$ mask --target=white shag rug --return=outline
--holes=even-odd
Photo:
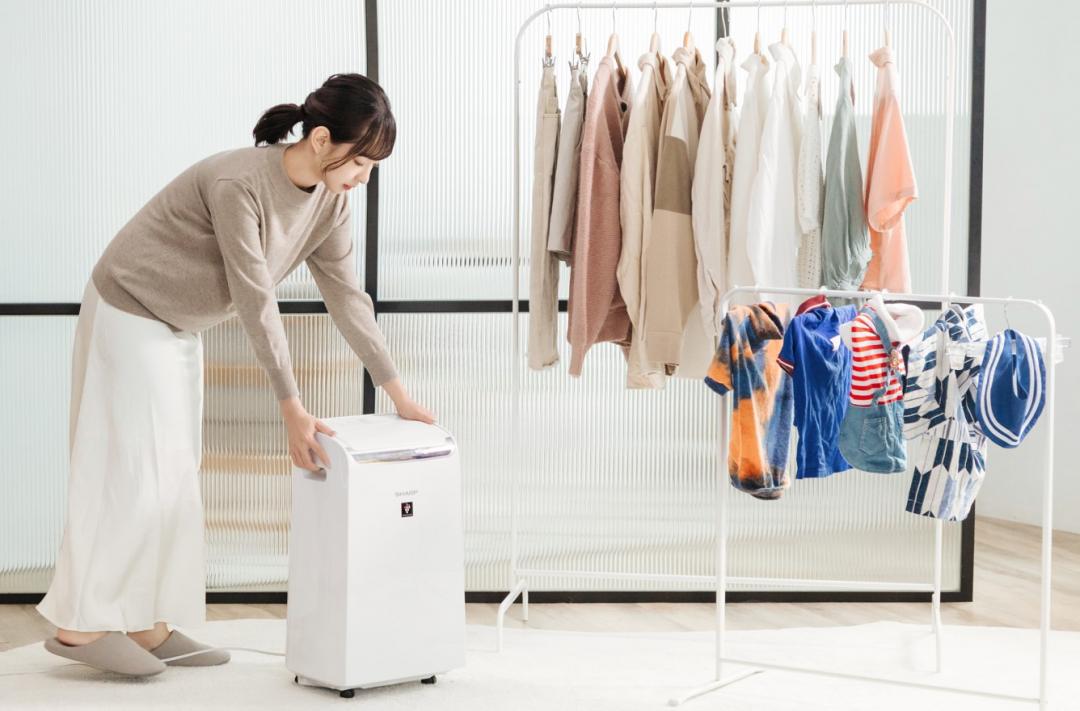
[[[503,650],[496,653],[494,627],[468,625],[466,666],[439,676],[437,685],[407,684],[357,691],[352,699],[340,698],[336,691],[295,684],[281,657],[236,650],[227,665],[199,668],[172,667],[153,677],[133,678],[107,673],[51,655],[38,642],[0,653],[0,707],[6,711],[29,709],[287,709],[342,708],[350,702],[367,711],[418,709],[514,711],[622,711],[667,709],[669,700],[713,679],[713,634],[709,632],[643,633],[590,633],[507,628]],[[953,626],[945,627],[944,673],[932,673],[934,640],[928,626],[883,622],[856,626],[729,632],[728,656],[791,664],[1029,696],[1037,695],[1038,630]],[[769,670],[687,702],[683,710],[798,711],[969,709],[983,711],[1037,708],[1030,704],[876,683]],[[285,651],[285,620],[245,619],[214,622],[184,632],[208,644]],[[1050,710],[1080,709],[1080,632],[1051,633]],[[727,674],[747,668],[729,665]]]

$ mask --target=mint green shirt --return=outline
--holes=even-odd
[[[853,85],[847,58],[841,58],[835,67],[841,88],[835,110],[826,159],[824,213],[821,237],[822,261],[822,281],[827,288],[858,291],[871,257],[871,252],[862,194],[863,182],[858,149],[853,102]]]

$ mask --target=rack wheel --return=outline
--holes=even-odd
[[[431,675],[433,676],[427,678],[421,679],[421,684],[435,684],[437,680],[436,675]]]
[[[294,683],[299,683],[299,679],[297,674],[295,677],[294,675]]]
[[[354,690],[350,689],[340,691],[340,697],[345,698],[354,698]]]

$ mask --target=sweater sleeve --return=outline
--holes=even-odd
[[[262,247],[259,212],[253,192],[241,182],[230,179],[219,179],[210,189],[208,200],[214,232],[222,255],[230,295],[239,318],[258,360],[269,376],[278,400],[298,395],[287,341],[277,304],[273,281],[269,273]]]
[[[351,234],[352,208],[345,202],[343,213],[327,238],[307,257],[306,262],[324,299],[331,317],[351,348],[362,361],[376,387],[399,376],[388,352],[383,335],[377,323],[371,298],[359,285],[356,273],[353,238]]]

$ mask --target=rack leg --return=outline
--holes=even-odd
[[[735,673],[725,679],[723,662],[726,627],[727,558],[729,499],[731,487],[728,472],[727,446],[730,434],[730,420],[729,397],[721,398],[719,430],[717,441],[715,478],[716,486],[715,553],[716,580],[715,615],[715,676],[712,682],[694,689],[680,697],[669,698],[669,706],[679,706],[688,701],[764,671],[757,667]],[[726,314],[728,305],[725,300],[720,311]]]
[[[1043,307],[1049,324],[1045,362],[1046,376],[1046,399],[1044,416],[1047,421],[1047,457],[1043,487],[1040,594],[1039,705],[1040,710],[1048,708],[1047,679],[1049,658],[1048,649],[1051,615],[1053,486],[1054,469],[1055,397],[1057,343],[1056,324],[1050,311]]]
[[[764,671],[763,669],[752,669],[735,674],[725,680],[717,680],[706,685],[698,688],[680,697],[674,697],[669,700],[669,706],[679,706],[692,699],[710,692],[724,687]]]
[[[728,398],[723,398],[721,402],[719,435],[717,441],[716,464],[716,481],[717,491],[715,541],[716,551],[715,644],[715,682],[720,683],[723,677],[723,662],[726,625],[727,549],[728,528],[727,526],[729,489],[727,455],[727,446],[730,429]],[[726,313],[727,304],[723,305]]]
[[[943,524],[940,519],[934,519],[935,544],[934,571],[934,590],[932,596],[932,628],[935,638],[935,672],[941,673],[943,664],[943,655],[941,611],[941,588],[942,568]]]
[[[500,604],[497,614],[496,626],[497,638],[497,642],[496,651],[501,652],[503,647],[503,640],[504,618],[507,611],[524,588],[527,582],[525,579],[520,579]]]
[[[523,621],[527,622],[529,618],[529,591],[527,586],[522,589],[522,611],[523,615],[522,617]]]

